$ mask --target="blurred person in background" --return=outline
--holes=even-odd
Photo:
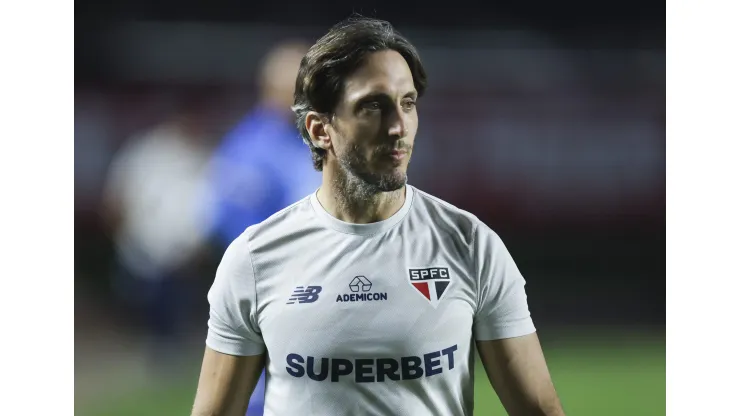
[[[296,128],[291,108],[296,77],[301,60],[309,46],[299,41],[287,41],[274,46],[262,60],[258,72],[257,85],[259,96],[256,105],[223,139],[214,153],[210,175],[215,214],[212,231],[216,245],[222,251],[251,225],[261,222],[273,214],[315,191],[321,185],[321,175],[314,169]],[[263,412],[265,377],[263,372],[250,401],[247,416],[260,416]]]
[[[299,41],[287,41],[277,45],[267,53],[260,65],[257,82],[259,97],[254,107],[221,141],[214,153],[210,175],[215,211],[213,231],[217,243],[223,250],[249,226],[260,222],[276,212],[301,199],[317,189],[321,183],[321,174],[314,169],[296,128],[291,109],[296,76],[300,62],[309,46]]]
[[[110,166],[104,193],[103,210],[105,221],[114,241],[116,262],[113,277],[113,292],[129,313],[133,313],[146,328],[151,341],[150,358],[156,364],[167,364],[180,337],[190,300],[194,294],[191,290],[199,261],[205,258],[210,217],[210,205],[208,198],[207,168],[213,141],[209,137],[202,98],[198,96],[189,96],[178,103],[173,115],[158,125],[130,138],[115,155]]]
[[[311,151],[315,167],[323,172],[320,189],[242,233],[227,249],[208,296],[211,309],[205,352],[192,415],[241,415],[265,365],[268,369],[265,410],[271,415],[442,414],[473,414],[473,370],[474,346],[478,351],[489,379],[509,415],[563,415],[528,308],[524,280],[502,240],[478,218],[407,184],[407,171],[418,126],[417,101],[426,91],[426,74],[416,49],[387,22],[354,17],[337,25],[313,45],[302,62],[297,79],[294,108],[303,139]],[[280,161],[283,154],[277,149],[267,156]]]

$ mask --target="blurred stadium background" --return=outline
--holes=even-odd
[[[305,169],[309,154],[276,114],[260,112],[264,96],[280,97],[291,58],[264,59],[285,41],[312,41],[351,12],[388,19],[417,45],[429,73],[430,89],[419,105],[420,127],[409,180],[418,187],[477,215],[501,235],[528,281],[530,306],[558,389],[569,415],[664,415],[665,411],[665,4],[655,2],[525,2],[478,6],[467,0],[436,6],[401,5],[385,0],[359,8],[335,0],[316,3],[169,0],[92,2],[88,0],[76,3],[75,70],[75,408],[78,415],[186,415],[193,401],[204,340],[207,314],[206,294],[227,239],[237,224],[222,224],[228,212],[244,212],[244,221],[254,221],[312,186],[315,174]],[[476,415],[504,414],[482,371],[477,373]],[[244,117],[262,129],[256,140],[239,132]],[[286,158],[265,163],[266,155]],[[242,138],[244,147],[227,143]],[[255,151],[240,156],[245,147]]]

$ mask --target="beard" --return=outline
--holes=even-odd
[[[385,192],[392,192],[400,189],[407,184],[407,173],[396,169],[383,172],[375,172],[371,167],[372,161],[389,153],[394,149],[400,148],[407,150],[409,155],[411,154],[411,148],[400,142],[395,145],[381,146],[374,150],[370,162],[365,158],[363,149],[356,145],[351,145],[345,152],[338,156],[338,161],[343,174],[344,186],[352,193],[358,196],[370,197]]]

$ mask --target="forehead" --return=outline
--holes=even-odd
[[[407,62],[400,53],[391,50],[370,53],[362,64],[345,82],[345,98],[351,101],[370,93],[386,93],[392,95],[403,95],[414,90],[413,76]]]

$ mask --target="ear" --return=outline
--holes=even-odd
[[[315,147],[327,150],[331,149],[331,139],[328,130],[329,124],[325,116],[319,113],[311,111],[307,114],[306,121],[306,127],[312,142]]]

